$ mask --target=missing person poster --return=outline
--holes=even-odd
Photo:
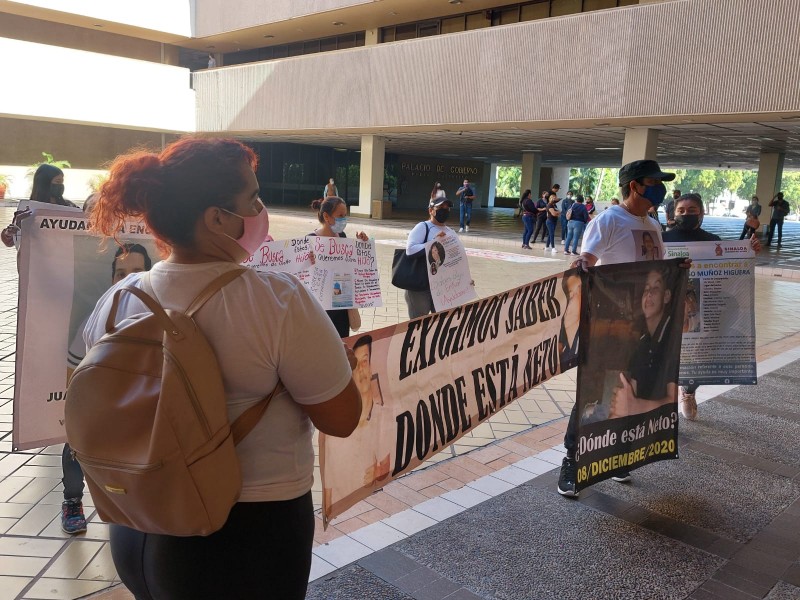
[[[749,241],[717,241],[665,244],[667,258],[690,257],[692,261],[686,293],[679,380],[682,385],[731,384],[755,385],[757,381],[756,362],[755,307],[755,255]]]
[[[441,312],[345,339],[359,361],[353,375],[362,398],[362,416],[356,429],[348,439],[320,435],[320,455],[323,490],[323,511],[326,522],[397,477],[406,474],[539,384],[577,364],[582,278],[573,270]]]
[[[142,223],[129,223],[119,237],[128,253],[112,241],[103,244],[98,236],[87,233],[88,221],[79,209],[45,205],[34,209],[33,215],[22,221],[19,256],[19,286],[16,365],[14,397],[12,447],[14,451],[35,448],[65,441],[63,418],[67,379],[86,353],[82,333],[88,318],[102,294],[113,284],[125,278],[129,273],[147,271],[160,259],[153,239]]]
[[[266,242],[243,265],[259,271],[274,271],[291,273],[300,279],[326,310],[377,307],[382,306],[382,300],[374,240],[364,241],[357,239],[317,236],[308,236],[303,238]]]
[[[677,458],[678,413],[677,406],[679,360],[688,270],[678,266],[683,260],[658,260],[602,266],[592,270],[590,286],[584,285],[582,304],[586,307],[580,333],[581,345],[578,370],[576,459],[578,467],[577,486],[579,490],[610,477],[658,460]]]
[[[436,238],[426,243],[425,249],[428,260],[428,277],[435,310],[440,311],[455,307],[476,299],[477,295],[471,276],[465,249],[458,237],[454,235],[436,236]]]

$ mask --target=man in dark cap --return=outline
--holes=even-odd
[[[640,160],[624,165],[619,171],[619,184],[622,197],[621,204],[611,206],[589,222],[583,237],[582,252],[571,266],[585,269],[592,266],[640,261],[663,257],[662,231],[659,224],[648,216],[648,211],[662,203],[666,196],[666,188],[662,182],[675,179],[675,174],[663,172],[657,162],[652,160]],[[578,421],[576,405],[572,411],[563,442],[567,452],[563,460],[558,486],[559,494],[575,498],[578,494],[576,487],[577,465],[575,460]],[[630,481],[630,473],[620,473],[614,481]]]

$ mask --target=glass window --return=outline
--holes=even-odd
[[[550,17],[550,5],[549,0],[547,1],[524,5],[521,8],[521,21],[527,21],[536,20]]]
[[[491,26],[491,21],[487,19],[484,12],[479,12],[466,15],[466,29],[471,30],[483,28]]]
[[[639,0],[619,0],[618,4],[620,7],[625,6],[637,5],[639,4]]]
[[[579,13],[581,12],[582,0],[551,0],[551,16],[553,17]]]
[[[387,27],[381,29],[380,43],[392,42],[395,41],[395,27]]]
[[[274,58],[283,58],[288,57],[288,46],[286,45],[275,46],[273,53]]]
[[[431,22],[420,23],[418,27],[418,32],[417,37],[425,37],[437,35],[439,34],[439,21]]]
[[[515,23],[519,22],[519,6],[516,6],[512,8],[507,8],[500,11],[495,11],[495,17],[498,16],[498,12],[499,12],[499,25],[503,25]],[[494,19],[493,17],[493,25],[494,23]]]
[[[395,28],[396,29],[395,40],[398,41],[413,39],[415,39],[417,34],[417,28],[416,24],[407,24],[405,25],[400,25]]]
[[[366,32],[357,32],[355,35],[355,45],[358,47],[365,46]]]
[[[308,41],[304,42],[303,49],[303,54],[311,54],[320,52],[320,40],[314,40],[312,41]]]
[[[325,38],[327,39],[320,40],[320,51],[325,52],[329,51],[333,51],[337,49],[337,37]]]
[[[288,56],[292,57],[299,56],[303,54],[304,42],[296,42],[288,45]]]
[[[337,45],[338,49],[346,49],[355,47],[355,35],[343,35],[338,37],[338,43]]]
[[[617,0],[584,0],[583,7],[583,12],[613,8],[617,6]]]
[[[459,16],[450,18],[442,19],[441,24],[441,33],[444,34],[458,32],[465,30],[465,15],[459,15]]]

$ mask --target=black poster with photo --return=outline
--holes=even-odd
[[[577,394],[578,416],[578,442],[576,456],[578,465],[577,486],[579,490],[610,477],[658,460],[678,458],[678,382],[681,341],[688,270],[679,266],[683,259],[650,261],[603,266],[592,269],[583,290]]]

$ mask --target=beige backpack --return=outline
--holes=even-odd
[[[106,333],[88,352],[72,376],[67,392],[65,424],[68,441],[81,465],[100,518],[144,532],[181,536],[208,535],[223,526],[242,489],[241,473],[235,446],[258,422],[281,383],[267,397],[244,412],[233,424],[229,424],[221,371],[214,352],[192,317],[221,288],[240,276],[246,269],[235,269],[213,280],[183,312],[163,309],[152,296],[135,287],[123,287],[115,293],[106,325]],[[115,324],[121,293],[134,294],[151,312],[138,314]],[[144,278],[144,287],[152,292],[148,273]]]

